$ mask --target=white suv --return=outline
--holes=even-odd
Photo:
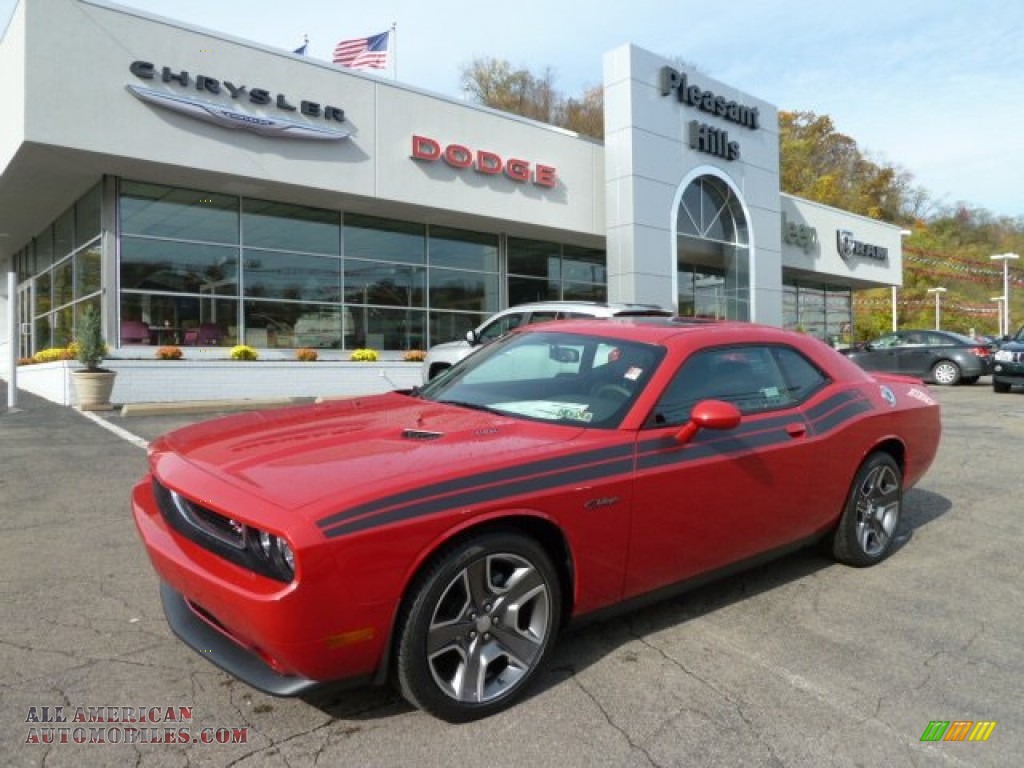
[[[522,304],[498,312],[475,329],[467,332],[465,339],[439,344],[431,347],[424,361],[422,372],[425,383],[470,354],[474,348],[488,343],[521,326],[562,319],[597,317],[602,318],[625,316],[671,316],[675,313],[653,305],[575,301],[554,301]]]

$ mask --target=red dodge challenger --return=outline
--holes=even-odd
[[[940,436],[939,406],[919,379],[869,373],[808,335],[749,324],[655,319],[565,321],[525,328],[485,347],[421,389],[228,417],[174,431],[153,443],[149,474],[133,489],[133,518],[159,577],[165,614],[175,634],[206,658],[254,687],[276,695],[298,695],[325,684],[394,681],[409,702],[451,722],[491,715],[520,698],[551,652],[560,626],[595,611],[676,590],[811,543],[823,542],[839,561],[854,566],[874,565],[889,555],[899,523],[903,493],[921,479],[936,454]]]

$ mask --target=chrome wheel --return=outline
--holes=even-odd
[[[898,522],[900,513],[899,482],[895,472],[889,466],[880,466],[871,470],[860,485],[856,502],[856,537],[861,550],[870,557],[877,557],[888,548]]]
[[[841,562],[859,567],[872,565],[884,559],[891,552],[900,520],[903,484],[902,471],[896,460],[887,452],[876,452],[868,457],[860,467],[851,486],[843,512],[835,531],[832,543],[833,555]]]
[[[955,385],[960,379],[961,374],[959,366],[950,361],[941,361],[934,366],[932,370],[932,376],[936,383],[940,385]]]
[[[445,590],[433,613],[427,636],[427,657],[433,679],[446,694],[459,702],[486,703],[500,697],[516,685],[531,668],[541,654],[551,629],[551,616],[549,591],[543,578],[530,562],[516,555],[502,552],[479,559],[456,575]]]
[[[490,715],[513,704],[543,664],[557,634],[561,613],[561,583],[548,552],[535,540],[518,533],[493,531],[453,545],[437,553],[411,587],[397,627],[396,677],[403,696],[414,705],[451,722],[462,722]]]

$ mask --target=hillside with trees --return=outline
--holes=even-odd
[[[912,172],[873,158],[856,144],[856,140],[837,131],[830,117],[804,111],[779,111],[781,182],[783,192],[903,227],[912,233],[904,239],[903,287],[897,291],[897,320],[900,327],[931,327],[934,323],[934,296],[927,289],[942,286],[942,328],[992,335],[998,330],[998,305],[992,298],[1002,294],[1003,263],[991,260],[992,254],[1019,253],[1023,258],[1010,264],[1012,317],[1015,328],[1024,321],[1024,217],[998,217],[986,210],[961,202],[951,205],[937,203],[926,190],[915,184]],[[580,96],[568,96],[555,89],[553,72],[546,68],[539,76],[500,59],[476,59],[461,70],[462,87],[470,98],[480,104],[566,128],[595,139],[603,139],[603,96],[601,86],[589,87]],[[891,289],[874,289],[854,293],[855,340],[870,339],[892,327]]]

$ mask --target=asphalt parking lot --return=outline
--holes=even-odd
[[[859,570],[837,565],[813,551],[803,552],[623,617],[580,628],[562,638],[549,668],[524,703],[491,719],[463,726],[450,726],[412,709],[390,690],[360,690],[315,703],[264,696],[231,679],[173,638],[164,621],[154,575],[130,521],[129,488],[145,472],[143,448],[72,410],[22,394],[17,412],[0,411],[0,558],[4,598],[0,612],[0,766],[440,766],[485,764],[489,766],[1018,766],[1024,749],[1024,579],[1022,575],[1024,392],[994,395],[987,379],[972,387],[932,388],[944,408],[943,442],[936,462],[922,484],[906,496],[899,551],[875,569]],[[995,721],[986,742],[921,742],[930,721]],[[144,440],[199,417],[163,416],[132,419],[109,414],[106,421]],[[115,744],[77,744],[88,732],[73,721],[77,714],[105,716],[106,724],[86,724]],[[131,724],[141,711],[149,722]]]

